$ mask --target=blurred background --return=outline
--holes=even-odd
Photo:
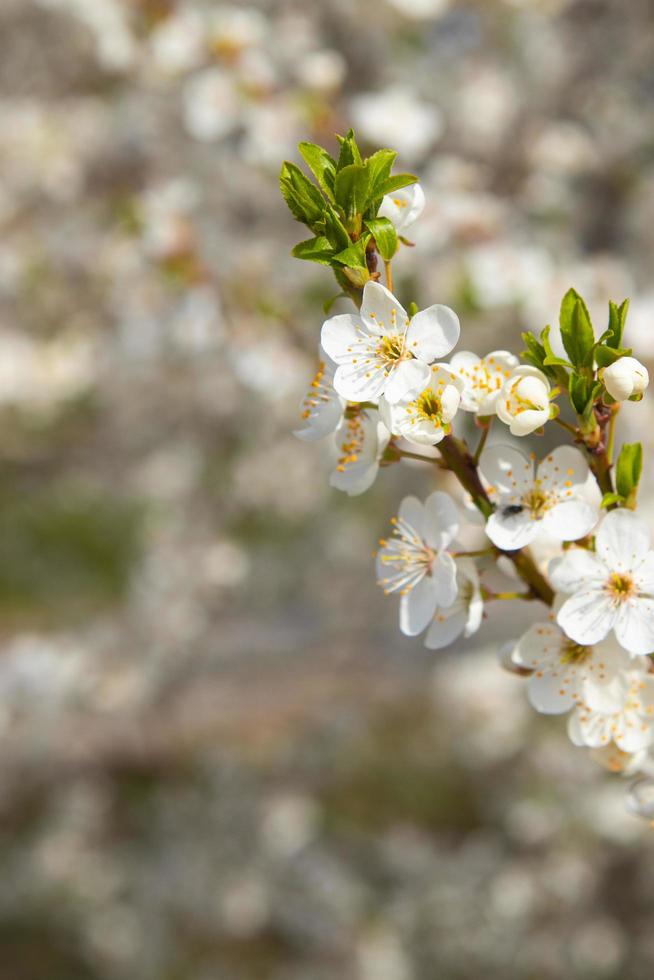
[[[330,461],[324,446],[297,443],[298,402],[313,371],[323,301],[335,292],[328,270],[291,259],[289,249],[307,233],[290,219],[276,187],[280,163],[302,138],[334,146],[334,134],[354,125],[362,145],[399,149],[398,166],[421,175],[429,203],[394,271],[404,301],[451,303],[462,317],[464,349],[520,348],[519,332],[555,320],[561,295],[572,284],[585,295],[602,328],[608,299],[633,298],[627,340],[645,361],[654,354],[654,4],[649,0],[253,0],[228,4],[197,0],[1,0],[0,22],[0,980],[445,980],[651,977],[654,966],[652,831],[624,811],[624,780],[606,775],[568,742],[562,719],[539,719],[527,705],[523,682],[498,668],[494,640],[534,619],[513,604],[466,645],[436,654],[398,634],[396,604],[376,587],[370,553],[404,493],[432,489],[434,476],[416,463],[386,469],[370,492],[352,500],[327,487]],[[622,433],[654,444],[647,402],[625,415]]]

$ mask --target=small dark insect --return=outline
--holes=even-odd
[[[511,504],[513,505],[508,505],[502,508],[502,516],[507,517],[514,516],[519,514],[523,512],[525,508],[521,505]]]

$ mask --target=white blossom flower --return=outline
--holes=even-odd
[[[378,472],[381,459],[390,439],[390,434],[385,426],[379,419],[377,410],[359,410],[355,408],[350,410],[343,419],[335,434],[335,439],[338,456],[336,465],[330,477],[330,486],[354,496],[363,493],[373,484]]]
[[[613,630],[619,643],[633,655],[654,653],[654,553],[650,549],[650,536],[647,526],[630,511],[619,508],[607,514],[596,536],[596,550],[570,549],[561,559],[555,559],[550,568],[551,582],[557,590],[572,594],[559,611],[557,618],[559,624],[575,642],[592,645],[602,640]]]
[[[397,518],[391,520],[395,530],[390,538],[381,540],[377,560],[378,583],[387,594],[400,593],[400,629],[406,635],[418,635],[429,625],[438,609],[451,607],[457,597],[457,568],[454,558],[446,551],[458,532],[459,522],[457,510],[452,498],[446,493],[434,491],[423,504],[414,496],[405,497],[400,506]]]
[[[497,403],[504,385],[520,362],[516,356],[507,351],[497,349],[482,359],[470,351],[461,351],[454,354],[450,362],[450,367],[462,378],[464,385],[461,400],[461,409],[472,412],[481,417],[487,417],[495,415]]]
[[[654,740],[654,676],[637,671],[627,671],[617,676],[611,684],[601,686],[590,684],[586,686],[584,704],[578,706],[570,716],[568,727],[569,736],[575,745],[600,748],[613,743],[625,753],[637,752],[651,745]]]
[[[268,29],[265,16],[253,6],[247,7],[242,5],[238,6],[220,5],[218,9],[210,12],[207,33],[209,46],[217,55],[233,59],[247,48],[261,44],[265,39]]]
[[[415,183],[384,196],[377,216],[388,218],[393,224],[398,233],[402,233],[416,221],[423,212],[425,205],[425,197],[423,189],[419,183]]]
[[[465,557],[455,559],[457,575],[457,597],[449,607],[437,607],[432,621],[425,638],[425,646],[430,649],[442,649],[462,635],[467,638],[477,632],[481,624],[483,616],[483,602],[478,571],[473,560]]]
[[[547,714],[558,714],[566,712],[576,705],[583,703],[585,690],[589,681],[601,685],[611,684],[620,671],[629,670],[633,663],[628,654],[612,641],[606,641],[596,646],[583,646],[572,641],[555,622],[537,622],[523,635],[514,648],[511,659],[516,665],[533,671],[527,685],[529,701],[537,711]]]
[[[429,382],[431,362],[449,353],[457,343],[460,331],[458,316],[446,306],[434,305],[410,318],[391,292],[379,283],[367,282],[364,291],[360,315],[343,314],[332,317],[323,324],[321,342],[325,351],[338,365],[334,380],[335,390],[349,401],[376,401],[383,393],[390,404],[396,402],[409,392],[423,390]]]
[[[384,398],[380,399],[380,412],[385,423],[392,433],[420,445],[434,445],[440,442],[450,430],[452,421],[458,409],[461,395],[462,382],[459,377],[450,371],[448,365],[433,364],[426,386],[420,391],[411,391],[393,405]]]
[[[307,441],[319,440],[336,430],[342,422],[346,403],[345,399],[337,394],[333,386],[333,380],[336,366],[332,360],[320,348],[318,368],[301,405],[302,427],[294,431],[294,436]]]
[[[545,375],[537,368],[527,365],[521,365],[514,369],[511,375],[506,381],[497,399],[496,406],[497,416],[510,427],[511,434],[515,436],[526,436],[542,426],[550,419],[550,384]]]
[[[540,536],[546,535],[561,541],[576,541],[588,534],[598,520],[599,510],[582,495],[595,485],[585,458],[577,448],[566,446],[558,447],[539,464],[535,473],[534,460],[511,446],[492,446],[484,451],[480,463],[480,473],[487,484],[490,499],[497,507],[486,523],[486,534],[495,545],[504,550],[516,550],[526,546]]]
[[[600,377],[610,395],[617,401],[623,401],[635,396],[642,396],[649,384],[649,375],[646,367],[635,358],[628,356],[620,358],[600,372]]]
[[[183,115],[186,128],[191,136],[200,141],[207,142],[223,138],[238,126],[241,112],[240,101],[234,82],[229,74],[218,68],[207,68],[195,74],[186,82],[183,92]]]

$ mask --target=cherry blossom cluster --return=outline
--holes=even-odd
[[[642,445],[626,444],[616,453],[616,423],[622,401],[642,399],[649,382],[647,370],[622,343],[629,302],[610,304],[607,329],[596,332],[583,299],[571,288],[562,300],[558,330],[522,334],[526,347],[520,356],[500,349],[481,356],[458,348],[461,331],[458,315],[446,305],[403,305],[393,292],[392,261],[425,206],[425,195],[414,176],[390,174],[395,155],[384,149],[363,160],[352,132],[342,139],[339,160],[312,144],[301,144],[300,151],[316,179],[317,187],[293,164],[283,164],[281,189],[294,215],[314,232],[314,238],[295,247],[297,257],[331,266],[344,296],[354,301],[355,311],[328,316],[322,325],[317,370],[302,405],[297,437],[306,440],[331,439],[333,446],[332,486],[353,496],[369,490],[380,469],[410,458],[435,468],[436,488],[424,501],[406,495],[376,553],[377,581],[386,594],[399,596],[399,628],[407,636],[423,635],[426,648],[440,649],[480,631],[489,606],[507,600],[530,602],[535,621],[524,634],[504,644],[498,658],[503,666],[526,677],[528,701],[543,714],[567,714],[569,738],[607,768],[636,778],[628,798],[633,811],[654,817],[654,557],[648,527],[636,510],[642,467]],[[539,436],[553,423],[566,443],[539,454],[525,437]],[[478,434],[474,452],[461,433],[473,428]],[[463,490],[457,503],[448,490],[454,476]],[[377,266],[383,262],[386,285]]]

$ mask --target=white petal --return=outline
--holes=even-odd
[[[436,588],[434,580],[428,576],[425,577],[400,598],[400,629],[403,634],[410,636],[417,635],[423,631],[431,621],[437,606]]]
[[[582,548],[572,548],[566,552],[562,558],[555,559],[550,563],[549,572],[551,582],[556,590],[567,593],[571,593],[590,588],[601,588],[608,575],[608,571],[602,563],[594,553]]]
[[[321,334],[321,345],[328,356],[336,363],[350,362],[351,356],[347,349],[360,342],[360,335],[358,331],[363,325],[360,316],[346,314],[341,314],[330,318],[323,323]]]
[[[598,510],[581,498],[566,500],[552,507],[550,511],[546,512],[542,521],[542,531],[561,541],[575,541],[587,535],[596,524],[599,516]]]
[[[415,314],[409,325],[406,336],[406,345],[408,350],[418,358],[427,363],[447,356],[457,344],[460,333],[460,324],[456,313],[447,306],[437,304]]]
[[[621,646],[634,655],[644,655],[654,652],[654,598],[637,597],[627,601],[621,606],[615,628],[616,637]]]
[[[436,594],[437,606],[446,608],[452,605],[457,598],[458,590],[456,576],[456,565],[454,560],[446,551],[437,556],[432,565],[432,578]]]
[[[427,498],[424,506],[425,520],[424,533],[426,542],[429,546],[438,550],[446,548],[457,535],[459,527],[459,514],[455,503],[449,494],[439,491],[434,491]]]
[[[372,486],[378,473],[379,466],[376,461],[372,462],[363,461],[349,465],[344,471],[334,470],[331,475],[329,481],[331,486],[352,496],[360,495]]]
[[[575,703],[571,686],[562,684],[561,677],[548,672],[534,674],[529,678],[527,688],[529,700],[533,707],[542,714],[561,714],[571,709]]]
[[[534,478],[534,466],[533,461],[520,451],[512,446],[496,445],[486,449],[482,455],[480,462],[480,472],[487,483],[498,495],[512,497],[519,496],[526,492],[532,487]]]
[[[596,552],[612,570],[627,571],[637,566],[645,557],[650,547],[650,534],[646,524],[636,517],[632,510],[618,509],[607,514],[596,536]]]
[[[396,229],[400,232],[412,225],[422,212],[425,205],[425,195],[420,183],[416,183],[385,196],[379,209],[378,216],[390,218]]]
[[[426,635],[425,642],[425,647],[429,649],[441,649],[449,645],[465,631],[467,622],[466,611],[462,608],[457,608],[449,614],[447,610],[437,612]]]
[[[365,373],[359,366],[348,364],[339,365],[334,377],[334,387],[339,395],[349,401],[355,402],[370,401],[377,401],[384,389],[386,378],[382,370],[373,370]]]
[[[492,543],[503,550],[511,551],[519,549],[528,545],[535,539],[539,532],[539,524],[532,519],[528,511],[524,510],[518,513],[511,513],[500,505],[499,509],[492,513],[486,524],[486,533]]]
[[[560,649],[565,637],[561,630],[555,623],[547,622],[539,622],[532,625],[526,633],[520,638],[513,651],[513,661],[517,664],[531,670],[536,670],[540,668],[557,662]]]
[[[416,359],[408,359],[399,362],[393,369],[385,382],[384,393],[385,398],[391,405],[412,394],[417,395],[428,386],[430,378],[430,369],[428,365]]]
[[[549,409],[541,410],[525,410],[512,420],[510,420],[510,431],[512,435],[519,437],[523,437],[532,433],[546,424],[549,418]],[[497,414],[500,415],[498,401],[498,407]]]
[[[633,571],[633,576],[638,588],[640,592],[645,594],[654,595],[654,552],[649,552],[644,559]]]
[[[421,539],[425,539],[426,520],[424,504],[417,497],[410,495],[403,498],[398,511],[398,516],[401,521],[409,525]]]
[[[560,446],[551,452],[538,466],[537,477],[544,489],[550,489],[565,494],[565,490],[579,489],[586,483],[590,471],[585,458],[579,450],[571,446]]]
[[[587,589],[576,593],[563,604],[557,616],[557,621],[566,634],[577,643],[588,645],[593,645],[606,637],[615,624],[616,613],[610,600],[603,591]]]
[[[384,286],[380,283],[370,281],[364,286],[363,298],[360,313],[362,319],[369,329],[378,335],[399,333],[403,334],[408,323],[408,315],[394,295]]]

